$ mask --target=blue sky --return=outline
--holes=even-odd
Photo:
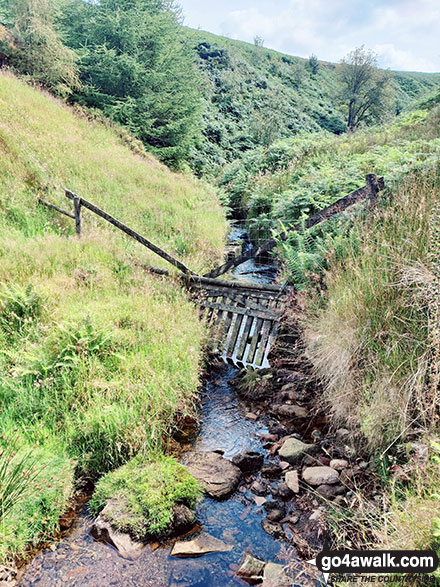
[[[187,25],[238,39],[252,42],[256,35],[263,37],[265,46],[294,55],[307,57],[314,52],[320,59],[337,62],[352,49],[363,44],[377,52],[382,66],[398,70],[440,72],[440,0],[214,0],[179,0]]]

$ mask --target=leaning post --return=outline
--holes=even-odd
[[[369,198],[371,208],[373,209],[376,207],[377,197],[379,190],[379,184],[377,176],[374,174],[367,174],[366,177],[366,187],[368,188],[369,194],[368,198]]]
[[[75,218],[75,227],[77,236],[81,236],[81,198],[77,196],[76,195],[73,199],[74,210]]]

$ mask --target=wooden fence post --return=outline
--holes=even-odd
[[[79,237],[81,234],[81,198],[77,196],[76,195],[73,199],[74,208],[76,233]]]
[[[379,191],[379,184],[377,176],[374,174],[367,174],[366,177],[366,185],[369,191],[369,195],[368,197],[370,201],[370,205],[373,209],[376,207],[377,195]]]

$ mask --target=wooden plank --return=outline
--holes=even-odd
[[[261,339],[255,358],[254,363],[258,366],[262,367],[263,359],[265,355],[266,348],[269,341],[269,336],[272,326],[272,321],[266,319],[263,323],[261,330]]]
[[[85,207],[137,241],[141,244],[148,248],[187,275],[196,275],[196,274],[179,261],[135,231],[98,207],[85,199],[81,198],[71,191],[66,189],[65,192],[66,197],[67,197],[75,202],[75,198],[79,198],[81,206]]]
[[[242,331],[236,354],[237,360],[240,361],[244,358],[245,350],[248,344],[249,335],[251,330],[251,328],[255,319],[251,316],[244,316],[245,325]]]
[[[280,320],[280,314],[262,308],[259,310],[243,308],[223,303],[215,303],[208,300],[205,300],[201,302],[203,306],[226,311],[230,313],[237,313],[247,315],[251,315],[260,318],[265,319]]]

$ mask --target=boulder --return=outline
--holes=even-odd
[[[339,476],[338,472],[330,467],[326,466],[318,466],[314,467],[308,467],[303,471],[302,476],[304,480],[309,484],[313,486],[319,486],[324,484],[329,485],[336,484],[339,480]]]
[[[247,581],[252,583],[256,582],[260,582],[262,577],[264,568],[266,563],[248,553],[245,553],[244,557],[237,572],[237,576]]]
[[[202,533],[193,540],[185,541],[177,541],[174,545],[170,555],[175,556],[200,556],[207,553],[216,552],[227,552],[232,551],[233,547],[216,538],[205,533]]]
[[[307,444],[296,438],[292,437],[287,437],[279,450],[279,456],[285,461],[289,462],[290,464],[294,464],[298,463],[305,454],[312,452],[315,448],[315,446],[311,444]]]
[[[292,581],[285,573],[283,565],[270,562],[266,564],[264,570],[262,587],[292,587]]]
[[[105,519],[105,511],[108,506],[106,506],[93,524],[90,533],[97,541],[104,542],[116,548],[122,557],[128,559],[133,560],[139,557],[144,547],[144,544],[134,541],[128,534],[120,532],[113,527],[110,522]]]
[[[241,473],[240,469],[217,452],[192,452],[184,455],[181,462],[185,466],[192,476],[198,480],[203,486],[207,494],[214,498],[221,499],[226,497],[232,493],[236,488],[241,478]]]
[[[246,450],[240,452],[232,458],[232,463],[236,466],[243,472],[249,472],[256,471],[263,465],[264,459],[264,455],[254,451]]]
[[[299,482],[298,475],[297,471],[288,471],[285,475],[285,482],[288,488],[294,493],[299,493]]]

